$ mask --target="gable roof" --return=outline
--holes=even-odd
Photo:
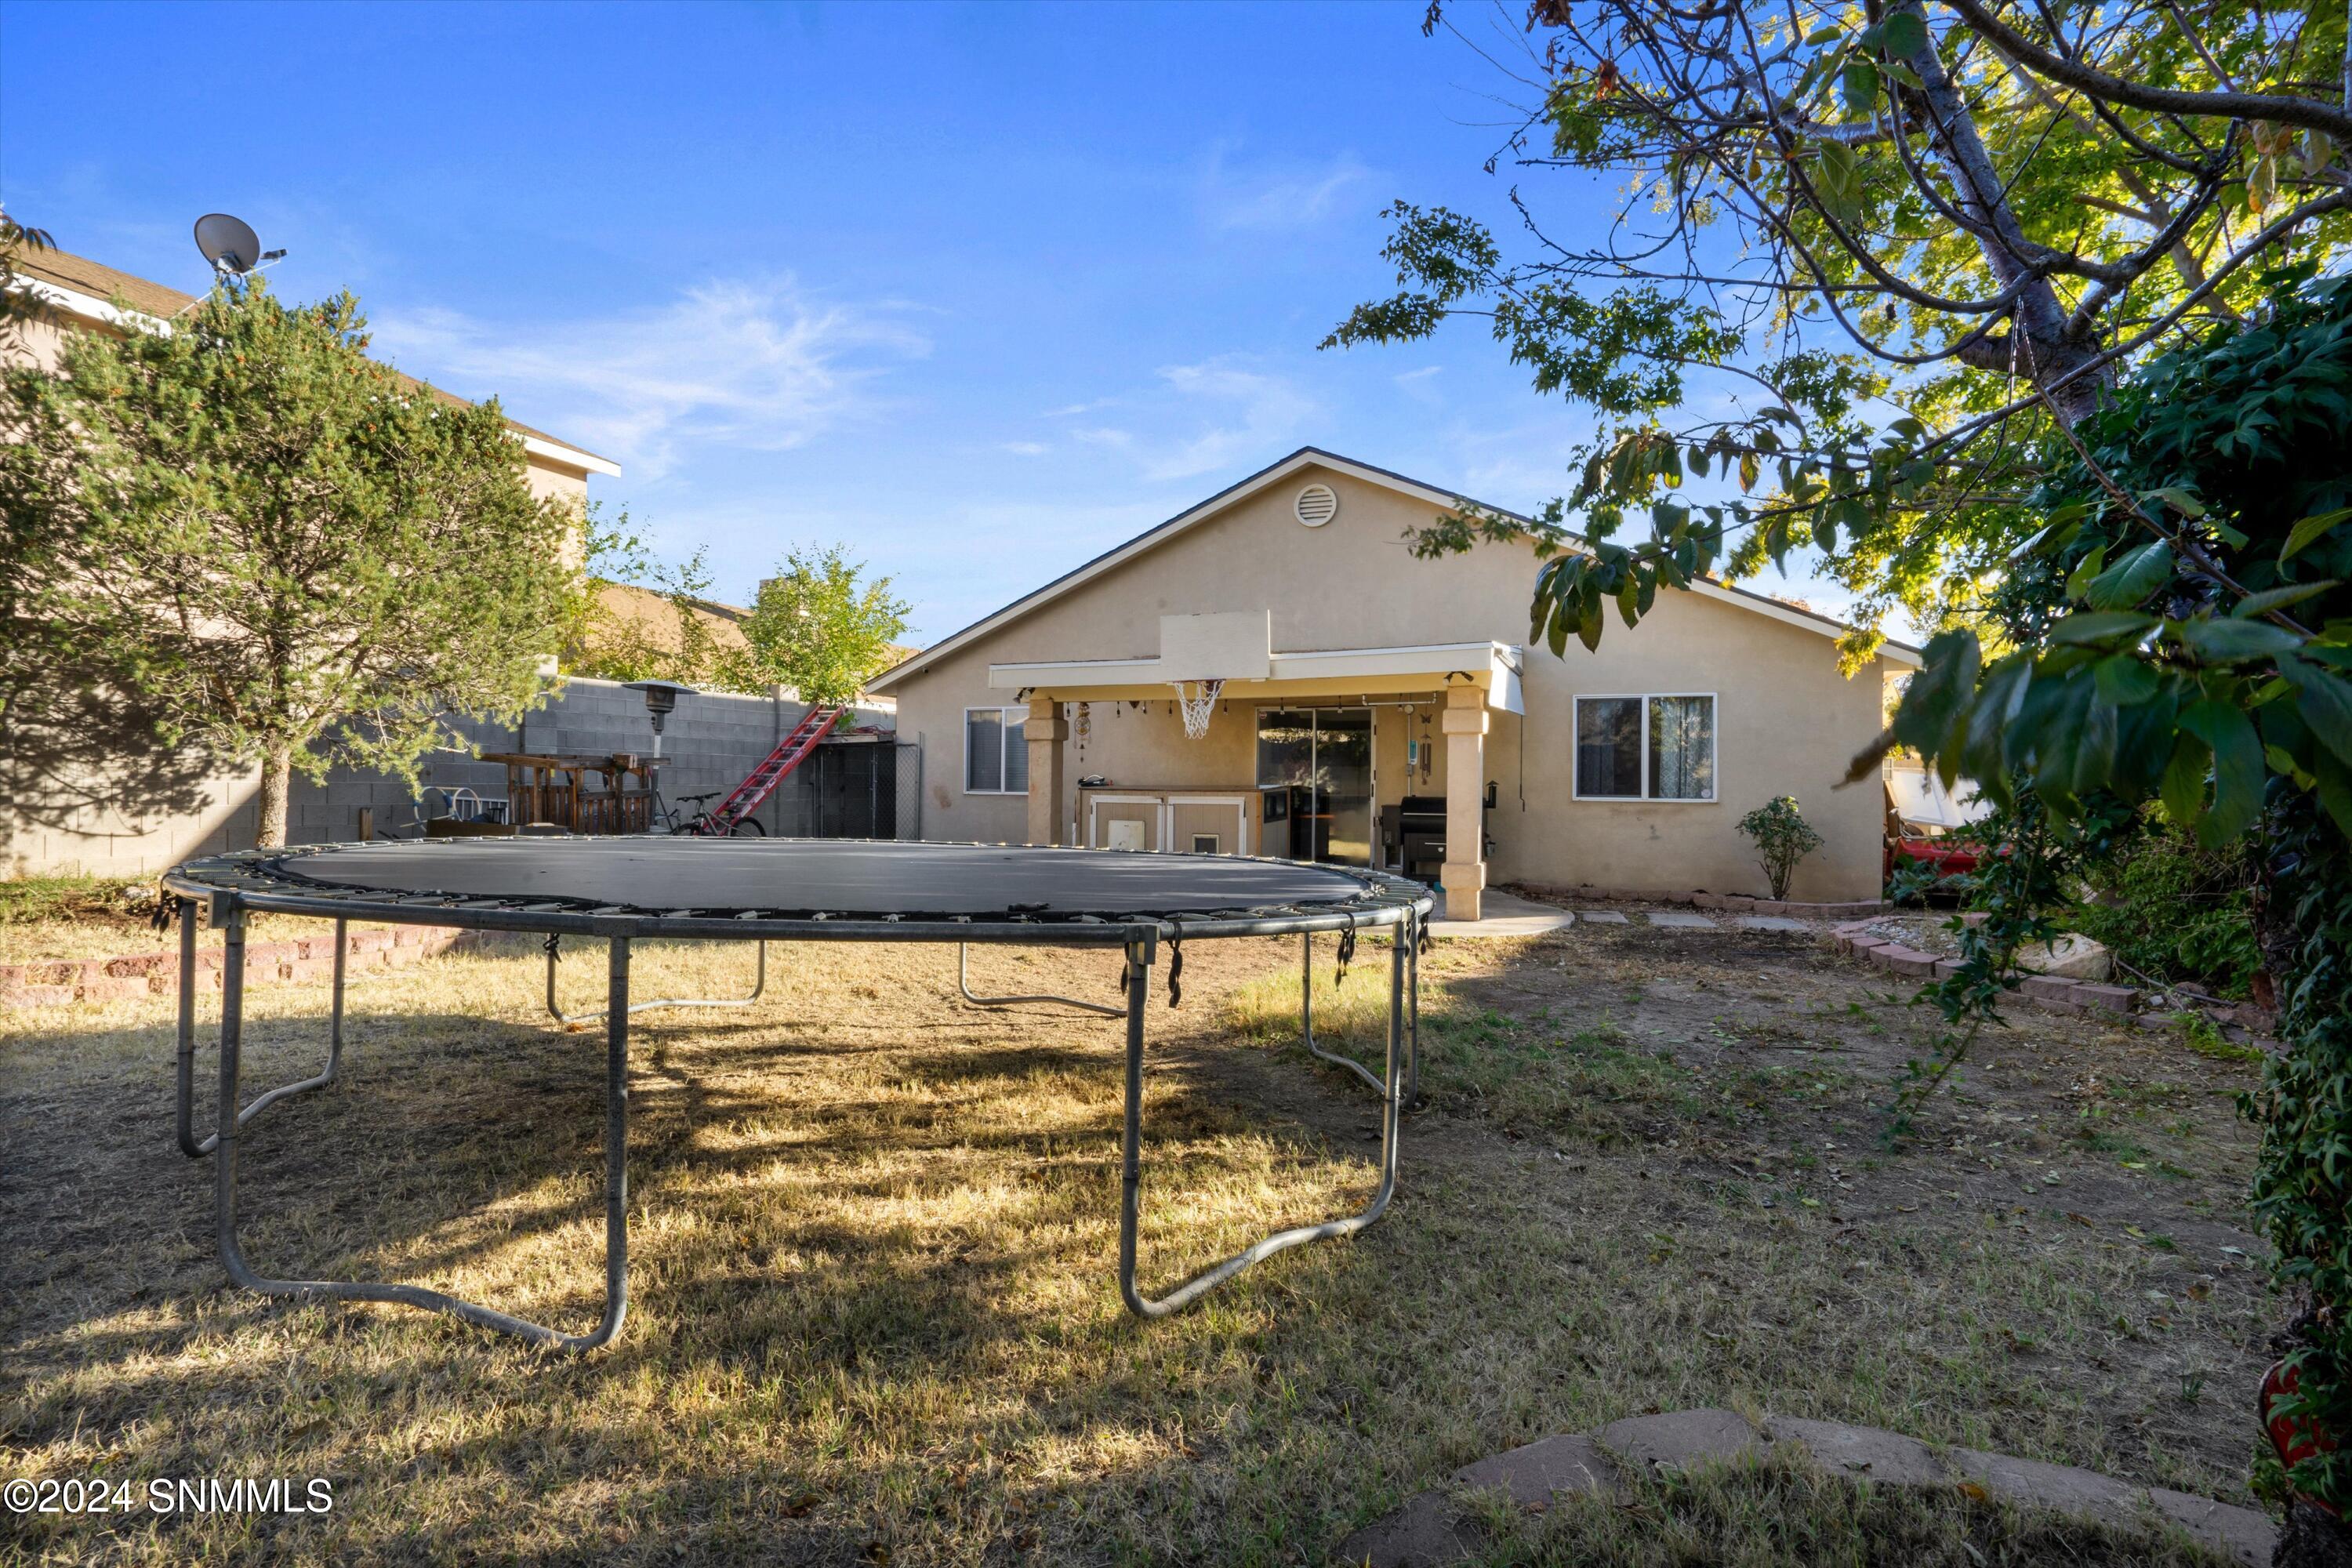
[[[121,317],[110,302],[119,298],[140,314],[166,321],[198,302],[197,297],[55,247],[26,247],[11,262],[16,274],[32,282],[33,292],[47,303],[91,320],[116,323]],[[622,470],[616,462],[509,417],[507,426],[523,439],[527,451],[561,465],[616,478]],[[425,389],[446,405],[470,407],[470,401],[396,371],[393,372],[410,390]]]
[[[877,692],[919,672],[936,661],[1062,597],[1110,571],[1169,542],[1229,508],[1309,467],[1319,467],[1448,509],[1465,503],[1530,526],[1532,519],[1402,475],[1310,446],[1304,447],[960,630],[889,669],[871,684]],[[1687,591],[1833,638],[1851,629],[1845,623],[1806,608],[1710,578],[1701,578]],[[1923,659],[1919,649],[1888,639],[1880,652],[1892,662],[1917,668]]]

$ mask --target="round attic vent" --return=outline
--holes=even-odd
[[[1320,483],[1313,483],[1305,487],[1299,491],[1295,503],[1296,515],[1301,523],[1311,528],[1323,526],[1335,516],[1339,507],[1338,498],[1330,487]]]

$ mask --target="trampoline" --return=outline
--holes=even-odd
[[[1269,859],[1031,847],[875,841],[543,837],[408,840],[243,852],[187,862],[163,879],[182,925],[176,1095],[178,1144],[186,1155],[215,1161],[216,1243],[236,1285],[266,1295],[390,1302],[436,1310],[562,1352],[593,1351],[619,1333],[627,1310],[627,1086],[630,1018],[651,1008],[750,1006],[764,988],[769,942],[835,941],[956,943],[960,994],[976,1006],[1059,1005],[1124,1017],[1126,1040],[1118,1280],[1124,1305],[1141,1318],[1166,1316],[1275,1252],[1363,1229],[1384,1213],[1397,1184],[1401,1112],[1417,1090],[1417,957],[1434,898],[1422,884],[1370,870]],[[392,1283],[268,1279],[247,1264],[237,1238],[238,1129],[271,1104],[334,1081],[342,1056],[348,923],[352,920],[534,933],[544,939],[548,1013],[567,1024],[603,1019],[605,1037],[605,1307],[593,1331],[572,1334],[425,1288]],[[1137,1285],[1145,1024],[1152,973],[1166,949],[1170,1005],[1180,998],[1183,945],[1195,941],[1288,934],[1300,936],[1302,1032],[1313,1054],[1348,1068],[1381,1097],[1381,1152],[1374,1195],[1360,1212],[1275,1233],[1153,1298]],[[324,1070],[240,1103],[246,921],[256,910],[318,918],[334,922],[333,989]],[[1383,1073],[1319,1047],[1311,1029],[1311,950],[1316,934],[1337,933],[1342,972],[1364,931],[1389,932],[1389,1025]],[[1116,1004],[1060,995],[979,996],[971,990],[967,953],[973,943],[1118,949],[1121,995]],[[746,996],[630,1000],[632,943],[650,937],[753,943],[758,951],[754,984]],[[212,1132],[199,1140],[194,1127],[195,960],[199,912],[224,933],[217,1100]],[[558,1004],[557,971],[565,938],[601,939],[608,948],[604,1007],[567,1014]]]

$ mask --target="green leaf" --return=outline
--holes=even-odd
[[[2138,605],[2171,576],[2174,560],[2168,543],[2157,540],[2128,553],[2093,580],[2085,596],[2095,609],[2120,609]]]
[[[2210,748],[2192,734],[2180,734],[2159,784],[2159,794],[2168,816],[2182,826],[2195,827],[2203,814],[2206,778],[2210,769]]]
[[[2298,657],[2279,659],[2279,671],[2296,689],[2298,713],[2323,745],[2348,764],[2352,764],[2352,684],[2322,666]]]
[[[2142,613],[2127,611],[2077,612],[2055,623],[2049,630],[2048,637],[2051,642],[2064,645],[2084,644],[2102,640],[2128,632],[2144,632],[2158,625],[2158,618]]]
[[[2105,569],[2106,546],[2103,543],[2093,548],[2082,560],[2069,576],[2063,589],[2067,598],[2077,601],[2086,599],[2092,584]]]
[[[2165,487],[2142,493],[2142,500],[2159,500],[2166,502],[2184,516],[2192,519],[2200,519],[2205,516],[2206,509],[2202,502],[2192,491],[2181,487]]]
[[[2342,508],[2332,511],[2308,516],[2298,521],[2292,527],[2279,557],[2282,563],[2296,554],[2347,520],[2352,518],[2352,508]]]
[[[2330,580],[2272,589],[2250,595],[2229,612],[2233,618],[2252,618],[2315,596],[2338,585],[2337,580]]]
[[[1874,30],[1878,34],[1876,44],[1894,58],[1906,59],[1919,54],[1927,45],[1927,31],[1924,19],[1915,12],[1898,11],[1885,17]]]
[[[1981,654],[1976,634],[1962,627],[1938,633],[1925,647],[1923,667],[1908,684],[1891,727],[1898,741],[1932,758],[1939,754],[1956,722],[1965,717],[1977,683]]]
[[[2257,731],[2243,711],[2225,702],[2208,698],[2182,710],[2180,727],[2211,746],[2214,759],[2215,794],[2212,808],[2198,825],[2199,841],[2207,848],[2217,848],[2238,836],[2253,822],[2260,810],[2267,764]]]
[[[2161,680],[2155,669],[2145,661],[2127,654],[2116,654],[2101,660],[2093,667],[2094,678],[2101,698],[2118,707],[2135,706],[2151,700],[2161,688]]]
[[[1866,120],[1874,112],[1880,84],[1878,68],[1867,58],[1855,56],[1849,58],[1841,73],[1841,86],[1843,101],[1849,114],[1858,120]]]
[[[2168,635],[2190,650],[2205,664],[2229,664],[2274,657],[2301,647],[2303,640],[2293,634],[2264,622],[2230,618],[2197,619],[2167,623]]]

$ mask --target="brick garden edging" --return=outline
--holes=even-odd
[[[176,949],[86,960],[37,960],[0,966],[0,1009],[70,1005],[174,993],[179,984],[180,954]],[[465,933],[456,928],[401,926],[394,929],[348,932],[347,975],[400,968],[446,951]],[[335,940],[330,933],[315,937],[247,944],[245,983],[248,987],[303,984],[332,978]],[[200,949],[195,958],[199,988],[220,990],[224,949]]]
[[[1559,1495],[1620,1496],[1622,1474],[1759,1458],[1785,1445],[1832,1473],[1885,1487],[1972,1487],[2007,1503],[2077,1514],[2124,1526],[2162,1521],[2251,1568],[2270,1563],[2277,1528],[2263,1512],[2190,1494],[2124,1481],[2080,1468],[1971,1450],[1939,1451],[1901,1434],[1841,1423],[1768,1415],[1760,1425],[1726,1409],[1693,1409],[1619,1420],[1589,1434],[1554,1436],[1489,1458],[1454,1472],[1449,1486],[1457,1490],[1500,1490],[1520,1509],[1543,1510]],[[1336,1561],[1376,1568],[1439,1568],[1478,1552],[1482,1530],[1443,1489],[1419,1493],[1384,1519],[1349,1536],[1333,1553]]]
[[[2135,988],[2027,973],[2013,976],[2012,990],[2021,997],[2048,1010],[2081,1015],[2096,1014],[2120,1019],[2132,1017],[2140,1011],[2142,993]],[[1960,960],[1921,952],[1896,941],[1869,934],[1864,922],[1834,927],[1829,939],[1836,950],[1898,975],[1927,981],[1946,978],[1960,968]],[[2265,1037],[2275,1028],[2275,1015],[2250,1004],[2211,1010],[2204,1015],[2217,1024],[2233,1024]]]

